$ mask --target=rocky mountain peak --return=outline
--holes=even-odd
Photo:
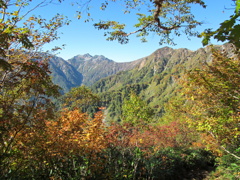
[[[85,57],[88,58],[88,57],[91,58],[93,56],[88,53],[85,54],[81,56]]]
[[[164,56],[171,54],[174,50],[175,49],[166,46],[166,47],[161,48],[155,51],[153,54],[158,57],[161,56],[161,57]]]
[[[99,61],[108,61],[108,62],[112,61],[113,63],[113,60],[111,60],[102,55],[96,55],[92,57],[92,60]]]
[[[88,53],[87,54],[81,55],[77,55],[67,61],[73,60],[76,61],[84,61],[92,59],[93,56]]]

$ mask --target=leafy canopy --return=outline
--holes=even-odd
[[[44,19],[39,16],[30,16],[30,12],[36,8],[51,1],[41,1],[31,9],[30,6],[31,0],[2,0],[0,3],[0,13],[1,17],[0,22],[0,106],[0,179],[10,179],[14,175],[13,170],[17,170],[14,173],[22,171],[27,168],[27,164],[31,158],[31,154],[29,149],[34,149],[36,154],[38,153],[36,143],[38,139],[36,133],[46,128],[43,119],[49,119],[54,117],[54,106],[52,102],[52,98],[58,96],[59,87],[52,82],[48,65],[49,55],[41,52],[42,47],[46,44],[58,38],[57,30],[65,23],[64,17],[60,15],[56,15],[48,20]],[[26,143],[22,140],[28,136],[34,137],[35,140],[30,143]],[[23,11],[28,8],[28,11]]]
[[[183,92],[187,100],[181,109],[186,115],[186,119],[192,128],[193,126],[198,131],[206,134],[211,140],[205,140],[209,147],[215,146],[213,150],[216,148],[221,149],[239,159],[240,157],[234,155],[234,151],[239,145],[240,128],[239,124],[240,116],[239,118],[240,106],[240,88],[239,84],[240,80],[240,70],[239,57],[228,57],[227,54],[222,53],[217,50],[213,50],[213,62],[210,64],[205,64],[203,69],[196,69],[188,73],[188,80],[184,84],[184,88]]]
[[[61,98],[62,104],[63,109],[64,107],[72,110],[77,109],[81,111],[82,112],[86,112],[90,110],[90,108],[97,108],[98,102],[100,101],[99,97],[95,94],[88,88],[85,86],[78,86],[80,87],[73,88],[67,93],[62,96]]]
[[[122,123],[129,123],[135,126],[139,125],[137,126],[143,125],[143,126],[151,122],[152,118],[154,114],[152,109],[149,107],[148,107],[147,103],[140,98],[135,93],[131,92],[129,98],[130,99],[125,99],[122,106]]]
[[[0,3],[0,64],[0,68],[5,69],[10,69],[11,66],[8,62],[8,55],[17,48],[27,52],[27,51],[36,50],[40,51],[43,45],[52,41],[58,39],[58,34],[57,30],[64,25],[69,24],[69,21],[63,15],[57,14],[48,20],[31,14],[37,8],[45,6],[53,2],[50,0],[44,0],[40,1],[24,0],[21,1],[17,0],[1,0]],[[60,49],[56,47],[55,50]]]
[[[222,42],[226,42],[233,43],[236,47],[238,50],[240,47],[240,37],[239,33],[240,29],[239,21],[240,11],[239,13],[240,6],[240,2],[239,0],[235,0],[236,5],[234,14],[227,20],[226,20],[220,24],[220,26],[217,30],[207,29],[201,34],[201,37],[203,37],[202,43],[204,46],[209,44],[212,37],[217,40]]]
[[[101,8],[103,11],[111,7],[112,2],[115,3],[119,3],[121,7],[124,7],[123,13],[126,14],[131,13],[135,13],[137,17],[137,23],[132,25],[135,30],[128,32],[129,31],[126,23],[118,22],[114,20],[101,20],[97,23],[93,24],[97,29],[106,31],[104,36],[107,36],[107,40],[111,41],[116,40],[123,44],[128,43],[130,35],[135,34],[139,37],[141,37],[142,42],[147,42],[146,37],[152,33],[155,33],[160,36],[159,44],[165,43],[170,44],[174,44],[172,35],[180,36],[183,33],[190,37],[199,34],[194,30],[197,26],[202,24],[201,22],[197,21],[191,11],[191,5],[196,4],[201,6],[204,8],[206,7],[203,1],[199,0],[120,0],[118,1],[114,0],[110,0],[102,3]],[[90,7],[91,0],[88,1]],[[82,16],[80,11],[79,18]],[[87,14],[91,17],[90,13]],[[81,5],[83,6],[83,2]]]

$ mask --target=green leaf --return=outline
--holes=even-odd
[[[236,14],[238,14],[240,9],[240,0],[237,0],[236,3]]]

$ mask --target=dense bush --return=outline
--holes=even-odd
[[[176,140],[187,136],[179,136],[182,134],[186,135],[186,130],[182,131],[178,129],[178,124],[172,122],[171,126],[151,126],[145,127],[131,126],[131,124],[114,124],[107,127],[103,125],[101,113],[96,114],[94,118],[90,118],[85,114],[75,110],[73,111],[63,111],[57,121],[50,120],[46,121],[44,130],[38,130],[30,131],[26,134],[20,134],[16,139],[19,143],[14,147],[19,156],[12,156],[11,161],[8,165],[9,172],[1,175],[1,179],[77,179],[148,179],[181,179],[188,176],[188,172],[196,170],[201,170],[214,163],[214,158],[211,153],[196,147],[188,147],[180,140]]]

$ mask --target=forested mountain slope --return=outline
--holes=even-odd
[[[103,104],[102,105],[107,107],[107,119],[111,119],[118,120],[121,114],[121,105],[124,99],[129,95],[130,91],[133,91],[140,96],[143,100],[147,101],[148,105],[155,109],[155,118],[159,117],[164,110],[162,105],[170,99],[168,98],[174,97],[179,86],[177,80],[183,75],[185,71],[197,67],[201,67],[201,64],[207,61],[211,61],[211,48],[209,47],[203,48],[193,51],[186,49],[174,49],[167,47],[165,47],[157,50],[149,56],[141,59],[139,64],[131,70],[125,71],[120,72],[115,75],[110,76],[102,79],[96,83],[92,87],[93,91],[100,94],[103,100]],[[223,46],[215,46],[216,48],[229,49],[228,44]]]
[[[50,58],[49,65],[53,82],[58,85],[62,88],[63,92],[67,92],[68,91],[73,87],[80,86],[82,83],[83,77],[81,73],[76,70],[73,66],[63,59],[59,57],[55,56],[53,56]]]

